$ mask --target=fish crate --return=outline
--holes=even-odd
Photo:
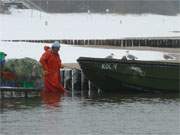
[[[35,86],[34,81],[23,81],[21,87],[26,88],[34,88]]]
[[[8,80],[4,81],[5,80],[1,81],[0,82],[0,100],[6,98],[24,98],[33,97],[40,96],[40,93],[42,89],[36,87],[34,82],[32,81],[6,81]]]
[[[16,82],[12,81],[7,81],[1,80],[0,85],[2,87],[16,87]]]
[[[6,55],[4,54],[6,53],[0,52],[0,61],[4,60]]]
[[[3,80],[0,82],[0,86],[3,87],[9,87],[24,88],[35,88],[35,84],[34,81],[20,81],[22,82],[16,81],[11,81]]]

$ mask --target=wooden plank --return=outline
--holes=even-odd
[[[4,86],[0,86],[0,91],[5,91],[3,90],[10,91],[42,91],[40,89],[32,88],[16,87],[10,87]]]

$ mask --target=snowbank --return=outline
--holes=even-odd
[[[107,14],[91,14],[86,13],[74,14],[49,14],[34,10],[28,9],[30,10],[14,10],[11,15],[6,15],[0,14],[0,28],[1,30],[0,35],[0,39],[106,39],[115,38],[120,39],[118,38],[147,37],[180,37],[180,26],[179,28],[180,20],[180,15],[176,16],[172,16],[152,15],[148,14],[140,15],[129,15]]]
[[[0,40],[10,40],[17,39],[21,40],[26,39],[64,39],[99,39],[137,37],[180,37],[180,26],[179,28],[180,20],[180,15],[176,16],[149,15],[147,14],[138,16],[136,15],[129,15],[107,14],[90,14],[86,13],[82,14],[49,14],[34,10],[14,10],[11,15],[0,14]],[[126,54],[126,50],[114,49],[108,49],[86,48],[72,46],[62,45],[60,54],[62,59],[64,63],[75,63],[77,58],[81,56],[94,57],[105,57],[113,53],[115,54],[115,58],[120,58]],[[8,54],[7,58],[20,58],[29,57],[38,60],[43,52],[44,52],[43,47],[45,45],[38,43],[16,43],[0,42],[0,51],[4,51]],[[164,60],[163,53],[159,52],[147,51],[135,51],[133,50],[129,52],[136,56],[140,60]]]
[[[62,45],[60,51],[60,55],[63,62],[64,63],[76,63],[76,60],[80,57],[93,57],[104,58],[112,53],[114,53],[115,57],[114,58],[120,59],[125,55],[127,50],[117,49],[107,49],[93,48],[89,48],[79,47],[67,45]],[[14,43],[4,42],[0,42],[0,51],[7,53],[7,59],[14,58],[20,58],[29,57],[34,59],[39,60],[39,59],[44,51],[44,49],[43,49],[45,44],[33,43]],[[146,51],[141,51],[131,50],[130,49],[129,54],[135,55],[138,59],[139,60],[154,60],[152,61],[159,60],[164,60],[162,52]]]

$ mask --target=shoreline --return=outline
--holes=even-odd
[[[87,46],[79,45],[71,45],[77,47],[93,48],[111,49],[115,49],[130,50],[146,51],[158,51],[168,53],[176,57],[176,60],[172,60],[164,61],[165,62],[173,62],[180,63],[180,48],[166,48],[150,47],[120,47],[116,46],[104,45],[85,45]],[[80,69],[80,67],[78,63],[64,63],[65,67],[65,69],[71,68]],[[162,62],[161,60],[160,62]]]
[[[122,47],[118,46],[104,45],[84,45],[86,46],[82,45],[71,45],[73,46],[80,47],[91,48],[95,48],[110,49],[118,49],[127,50],[125,49],[131,50],[135,50],[150,51],[158,51],[172,53],[180,53],[180,48],[167,48],[153,47],[144,47],[146,46],[142,47],[143,46],[137,47]]]

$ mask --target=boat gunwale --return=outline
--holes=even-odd
[[[84,57],[80,57],[76,60],[79,62],[83,61],[96,62],[106,62],[111,63],[113,62],[127,64],[134,64],[149,65],[158,65],[162,66],[160,65],[165,66],[180,66],[180,63],[176,62],[168,61],[170,62],[164,61],[147,61],[141,60],[143,61],[139,60],[128,60],[116,59],[102,58],[98,58]]]

